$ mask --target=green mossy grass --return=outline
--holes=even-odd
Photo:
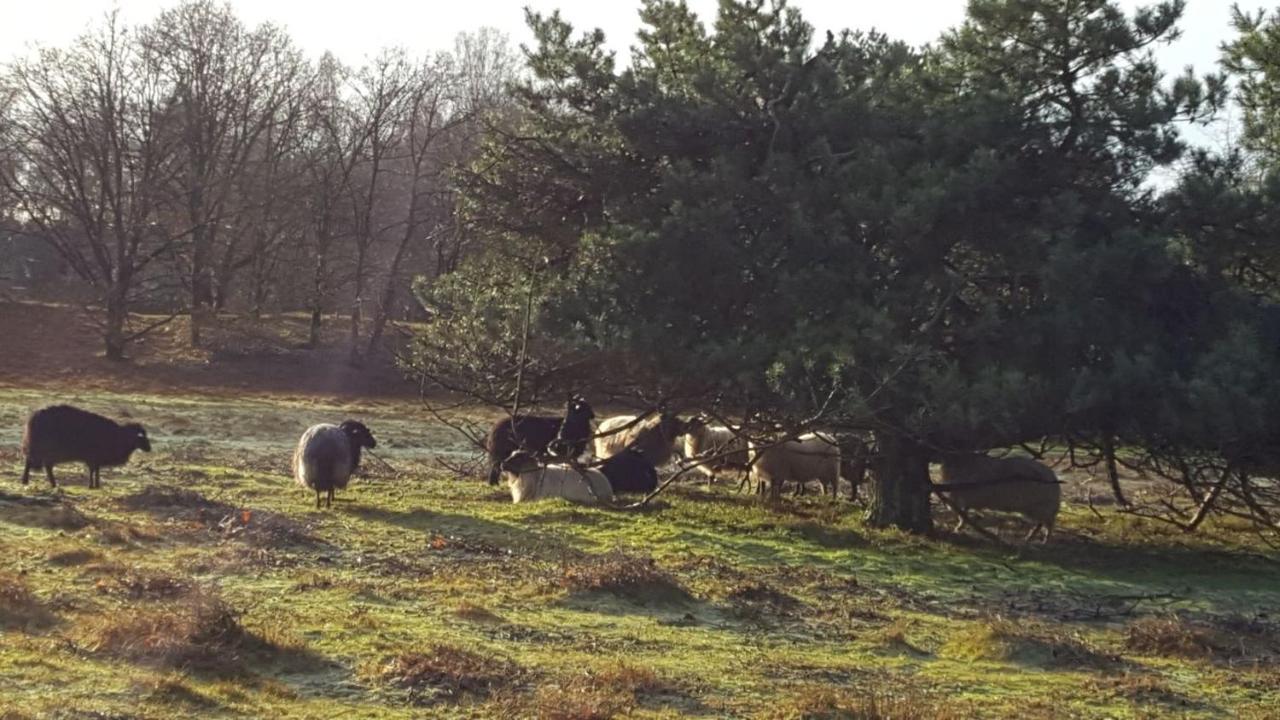
[[[146,424],[156,450],[104,474],[101,490],[86,489],[81,467],[60,466],[61,490],[50,491],[41,476],[23,489],[17,435],[27,412],[52,400],[45,392],[0,388],[0,420],[14,438],[0,453],[9,478],[0,491],[0,717],[352,717],[963,717],[1018,718],[1265,717],[1280,705],[1280,629],[1259,614],[1280,617],[1280,567],[1275,556],[1226,525],[1190,537],[1153,523],[1068,504],[1053,543],[1003,546],[943,531],[932,540],[866,528],[857,507],[808,497],[772,507],[733,492],[731,484],[678,486],[641,511],[576,507],[558,501],[519,506],[478,479],[456,480],[433,463],[433,456],[465,457],[467,444],[411,403],[329,404],[317,400],[70,392],[60,400]],[[309,423],[348,417],[368,423],[395,473],[375,462],[324,512],[287,475],[292,444]]]

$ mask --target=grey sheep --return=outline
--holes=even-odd
[[[346,489],[352,475],[359,465],[362,448],[376,448],[376,442],[368,428],[360,422],[348,420],[339,425],[317,424],[307,429],[301,437],[293,456],[292,465],[295,480],[299,485],[316,491],[316,508],[321,507],[321,493],[327,493],[326,507],[331,507],[335,489]]]
[[[958,511],[979,510],[995,510],[1021,514],[1035,524],[1025,538],[1029,541],[1038,530],[1044,529],[1044,542],[1048,541],[1052,533],[1061,502],[1061,483],[1052,469],[1033,459],[1022,457],[995,458],[984,455],[964,455],[945,458],[941,466],[942,483],[934,487],[936,492],[947,494],[950,502]],[[955,530],[960,531],[967,522],[962,514]]]

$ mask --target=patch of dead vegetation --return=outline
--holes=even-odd
[[[18,497],[14,502],[3,502],[3,518],[5,522],[21,526],[73,532],[83,529],[93,524],[93,520],[74,506],[60,500],[50,500],[43,498],[28,498]]]
[[[687,592],[672,575],[658,567],[652,558],[643,558],[629,555],[619,550],[563,563],[558,583],[560,587],[572,593],[608,593],[633,601],[677,602],[691,599]]]
[[[967,624],[949,638],[939,652],[943,656],[959,660],[1005,662],[1056,668],[1079,668],[1110,669],[1120,664],[1120,658],[1098,652],[1081,639],[1064,632],[1055,632],[1056,628],[1038,627],[997,618],[983,622]]]
[[[886,652],[924,655],[929,653],[915,645],[909,640],[908,633],[912,625],[911,621],[899,617],[870,634],[870,639],[875,646]]]
[[[1207,620],[1198,620],[1176,614],[1158,616],[1146,616],[1130,622],[1125,628],[1125,646],[1127,650],[1140,654],[1211,662],[1233,666],[1246,665],[1268,665],[1280,662],[1280,626],[1267,620],[1237,616]]]
[[[48,564],[60,567],[82,566],[102,559],[102,555],[95,550],[84,548],[76,548],[66,550],[49,552],[45,559]]]
[[[320,660],[298,642],[280,643],[279,639],[250,632],[242,623],[241,613],[221,599],[208,588],[194,587],[187,592],[160,606],[132,609],[126,613],[105,614],[82,625],[83,645],[87,651],[148,666],[179,669],[218,675],[243,675],[250,660],[282,662],[294,667],[313,666]]]
[[[132,567],[119,572],[109,574],[95,582],[95,587],[100,593],[132,600],[153,600],[173,598],[186,594],[192,588],[189,581],[166,573]]]
[[[544,720],[603,720],[634,710],[645,698],[659,696],[684,696],[684,691],[679,685],[659,675],[651,669],[619,661],[546,683],[538,688],[533,699],[533,708],[537,716]]]
[[[758,621],[794,618],[804,610],[805,603],[763,581],[749,581],[732,587],[725,595],[725,599],[731,606],[732,612],[741,618]]]
[[[504,618],[485,607],[464,600],[453,609],[453,615],[460,619],[470,622],[485,624],[502,624],[506,622]]]
[[[1127,672],[1116,675],[1109,675],[1092,680],[1091,685],[1100,695],[1119,698],[1135,704],[1146,706],[1155,704],[1184,706],[1188,704],[1187,698],[1174,690],[1160,677],[1146,673],[1132,673]]]
[[[6,573],[0,575],[0,628],[30,631],[49,627],[57,622],[56,616],[44,606],[30,589],[22,578],[16,575]]]
[[[783,694],[759,716],[771,720],[965,720],[973,716],[973,710],[953,707],[939,702],[905,686],[891,690],[881,687],[860,691],[847,690],[821,685],[803,685]]]
[[[421,654],[416,652],[402,654],[391,659],[377,673],[380,682],[405,691],[409,702],[416,705],[428,705],[439,702],[456,702],[466,697],[483,698],[499,690],[511,689],[522,682],[526,672],[519,666],[506,658],[483,655],[446,644],[437,644]]]
[[[290,545],[316,545],[321,543],[306,525],[281,514],[241,507],[209,498],[194,490],[159,486],[151,486],[143,490],[121,498],[118,503],[126,510],[147,512],[157,517],[189,524],[193,528],[228,538],[242,539],[256,546],[275,547]]]

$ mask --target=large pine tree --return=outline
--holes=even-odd
[[[723,1],[709,30],[680,1],[648,0],[640,11],[645,24],[629,66],[619,71],[599,32],[577,36],[559,15],[529,17],[538,43],[528,59],[534,78],[520,90],[523,127],[496,138],[465,180],[468,219],[490,239],[487,261],[424,293],[428,305],[459,309],[458,299],[537,283],[536,333],[580,349],[641,362],[650,381],[672,383],[727,412],[758,414],[793,432],[816,426],[875,433],[879,447],[870,520],[922,533],[930,528],[928,462],[946,453],[978,450],[1066,432],[1104,432],[1148,411],[1160,377],[1142,375],[1149,365],[1163,372],[1177,328],[1147,322],[1177,270],[1142,184],[1153,168],[1173,161],[1182,149],[1172,122],[1199,109],[1204,92],[1188,77],[1166,87],[1148,49],[1172,36],[1182,3],[1172,1],[1128,16],[1107,0],[973,0],[965,23],[932,48],[916,50],[877,34],[845,32],[816,41],[811,26],[783,3]],[[511,347],[512,320],[492,346]]]

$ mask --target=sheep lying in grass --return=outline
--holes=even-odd
[[[331,507],[335,490],[346,488],[360,461],[362,448],[376,448],[376,442],[368,428],[360,422],[349,420],[340,425],[318,424],[307,429],[301,437],[293,456],[292,464],[295,480],[298,484],[316,492],[316,508],[321,507],[321,493],[327,493],[325,507]]]
[[[559,498],[583,504],[611,503],[615,495],[607,477],[598,469],[559,464],[542,466],[535,455],[526,451],[517,451],[501,463],[501,468],[511,491],[514,504],[539,500]]]
[[[597,468],[606,476],[614,493],[649,493],[656,489],[658,484],[658,475],[655,467],[643,453],[634,448],[626,448],[603,461]]]
[[[57,486],[53,471],[54,465],[69,462],[84,462],[88,467],[90,488],[100,487],[100,468],[126,465],[135,449],[150,453],[151,447],[145,429],[137,423],[119,424],[102,416],[67,405],[56,405],[35,411],[28,419],[22,441],[22,449],[26,460],[21,482],[26,486],[32,469],[45,469],[51,487]]]
[[[634,414],[610,417],[599,423],[594,440],[594,454],[597,459],[602,460],[612,457],[629,447],[643,454],[655,467],[661,467],[670,461],[674,452],[676,439],[685,434],[685,424],[678,417],[664,412],[639,419]]]
[[[714,483],[717,472],[729,470],[740,471],[747,470],[749,461],[747,440],[728,427],[709,424],[706,417],[699,415],[685,422],[685,431],[683,445],[683,453],[686,460],[695,464],[698,471],[708,476],[708,483]]]
[[[564,417],[519,415],[500,419],[494,423],[485,438],[484,444],[490,465],[488,479],[489,485],[496,485],[500,476],[502,463],[516,451],[526,451],[539,458],[558,457],[572,459],[582,455],[586,448],[592,433],[590,423],[594,416],[593,410],[583,397],[575,395],[569,398]]]
[[[825,491],[835,495],[841,471],[840,449],[834,438],[827,433],[809,433],[792,440],[776,444],[749,442],[750,476],[758,490],[767,486],[771,497],[778,498],[784,482],[802,483],[815,479],[821,482]]]
[[[1047,542],[1051,536],[1061,502],[1061,483],[1052,469],[1033,459],[1021,457],[994,458],[984,455],[949,456],[942,464],[942,484],[933,486],[936,492],[946,494],[951,505],[963,513],[969,510],[992,510],[1018,513],[1035,523],[1025,538],[1029,541],[1038,530],[1044,529],[1043,541]],[[967,522],[962,514],[954,531],[961,531]]]

